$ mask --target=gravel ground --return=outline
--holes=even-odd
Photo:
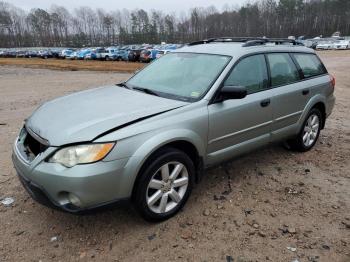
[[[279,145],[273,145],[209,170],[201,183],[197,185],[185,208],[175,217],[163,223],[153,224],[145,222],[127,205],[103,212],[84,216],[78,216],[51,210],[34,202],[20,185],[11,162],[11,147],[23,120],[41,103],[57,96],[96,86],[115,83],[129,76],[124,74],[93,72],[68,72],[0,66],[0,198],[11,197],[16,201],[9,207],[0,204],[0,261],[236,261],[316,261],[333,261],[350,262],[350,256],[350,97],[350,51],[340,52],[327,52],[320,54],[324,62],[337,81],[336,92],[337,99],[336,106],[314,149],[302,154],[289,152]]]

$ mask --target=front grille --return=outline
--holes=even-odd
[[[29,133],[27,133],[26,137],[23,144],[26,150],[26,153],[28,157],[32,155],[34,156],[34,158],[41,153],[45,151],[48,147],[48,146],[43,144],[38,141]]]

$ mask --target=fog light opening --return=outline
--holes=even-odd
[[[72,193],[70,193],[69,192],[68,197],[69,202],[75,206],[80,207],[82,204],[80,200],[77,196]]]

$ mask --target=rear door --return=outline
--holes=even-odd
[[[265,58],[263,54],[249,56],[242,59],[233,69],[229,74],[223,85],[226,86],[245,86],[248,91],[248,95],[242,99],[227,100],[222,102],[215,103],[208,105],[209,117],[208,154],[208,164],[214,164],[240,154],[267,143],[270,141],[270,135],[272,119],[272,109],[270,104],[271,90],[268,89],[268,78]]]
[[[266,54],[268,67],[270,74],[270,85],[273,91],[273,95],[271,99],[273,114],[272,135],[272,139],[276,140],[295,133],[296,128],[296,124],[302,113],[310,96],[310,91],[301,80],[302,76],[291,56],[289,53],[271,53]]]
[[[272,127],[272,139],[275,140],[281,139],[294,134],[299,131],[297,123],[300,118],[302,113],[310,99],[317,93],[321,93],[324,88],[329,86],[329,81],[326,81],[321,77],[327,74],[325,67],[316,55],[311,53],[293,53],[289,54],[283,53],[267,54],[271,82],[271,86],[275,91],[272,99],[273,115],[274,121]],[[282,66],[282,62],[286,64]]]

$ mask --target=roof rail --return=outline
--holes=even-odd
[[[218,38],[211,38],[203,40],[193,42],[188,45],[190,46],[202,44],[205,44],[215,42],[244,42],[252,40],[262,40],[266,38],[248,37],[220,37]]]
[[[279,45],[289,43],[293,45],[303,45],[302,43],[297,41],[293,39],[277,38],[254,37],[221,37],[219,38],[211,38],[204,40],[196,41],[189,44],[189,46],[204,44],[221,42],[222,43],[235,42],[239,42],[243,43],[243,47],[262,45],[266,44],[267,43],[274,43],[275,45]]]

